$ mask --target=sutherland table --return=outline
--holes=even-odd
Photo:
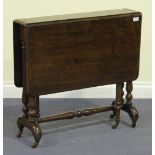
[[[135,127],[139,116],[136,108],[132,106],[132,81],[137,79],[139,72],[140,43],[141,29],[141,22],[142,16],[140,12],[127,9],[122,9],[120,10],[102,11],[74,14],[59,16],[43,17],[24,19],[18,19],[13,22],[14,46],[14,82],[17,87],[23,87],[23,93],[22,97],[23,107],[23,116],[17,119],[17,123],[19,130],[17,135],[19,138],[22,134],[24,126],[30,129],[35,140],[35,141],[32,147],[36,147],[38,145],[42,135],[41,129],[39,125],[40,123],[65,119],[71,119],[75,117],[88,116],[97,113],[108,111],[113,111],[111,118],[115,118],[115,124],[111,127],[115,128],[119,125],[120,119],[120,110],[122,109],[128,113],[132,121],[132,127]],[[39,96],[47,94],[98,86],[108,85],[109,84],[116,84],[116,98],[110,106],[92,108],[74,112],[68,112],[58,115],[40,118],[39,109]],[[126,100],[125,102],[123,88],[126,81]]]

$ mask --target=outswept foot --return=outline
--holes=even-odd
[[[40,141],[37,142],[36,140],[31,146],[32,148],[36,148],[38,146],[39,142]]]
[[[116,121],[116,122],[113,126],[112,124],[112,129],[116,129],[119,125],[119,122],[121,121]]]
[[[17,137],[20,137],[22,134],[24,126],[25,127],[27,127],[31,131],[35,141],[31,146],[33,148],[37,147],[37,145],[38,145],[42,135],[41,129],[38,123],[33,121],[31,121],[22,117],[19,117],[17,120],[17,124],[19,129],[19,133],[18,131]]]
[[[137,110],[134,106],[127,104],[123,104],[121,108],[123,110],[128,113],[128,114],[132,121],[132,127],[135,128],[136,127],[136,123],[139,117],[139,114]]]
[[[24,126],[20,124],[18,124],[18,129],[19,129],[17,134],[16,137],[20,138],[22,135]]]
[[[132,127],[135,128],[136,127],[136,123],[139,117],[139,114],[137,109],[133,106],[128,104],[122,103],[121,110],[122,110],[128,113],[128,114],[131,119],[132,123]],[[115,116],[116,117],[115,109],[113,109],[113,114],[110,115],[110,117],[112,120]],[[117,123],[112,126],[113,129],[117,128],[118,124],[117,126]],[[115,105],[115,101],[113,101],[112,103],[113,107]]]

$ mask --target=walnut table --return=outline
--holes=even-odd
[[[123,110],[128,113],[132,121],[132,127],[135,127],[139,116],[136,108],[132,106],[132,81],[137,79],[139,72],[140,44],[142,14],[139,12],[127,9],[122,9],[120,10],[102,11],[73,14],[58,16],[31,18],[14,20],[13,25],[14,47],[14,82],[17,87],[23,87],[23,93],[22,97],[23,107],[23,116],[17,119],[17,123],[19,130],[17,135],[19,138],[22,134],[24,126],[30,129],[35,140],[35,141],[32,147],[36,147],[38,145],[42,135],[41,129],[39,125],[40,123],[65,119],[71,119],[75,117],[88,116],[97,113],[108,111],[113,111],[111,118],[115,118],[115,124],[111,127],[115,128],[119,125],[120,119],[120,111]],[[74,112],[68,112],[61,114],[40,118],[39,109],[39,96],[47,94],[60,92],[105,85],[109,85],[110,84],[116,84],[116,98],[110,106],[92,108]],[[126,100],[125,102],[123,88],[126,82]]]

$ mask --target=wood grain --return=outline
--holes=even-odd
[[[47,23],[37,23],[20,28],[21,39],[25,44],[25,50],[23,51],[24,59],[22,63],[23,68],[20,69],[24,76],[21,81],[19,86],[23,86],[26,90],[27,94],[36,95],[40,95],[84,88],[116,83],[126,81],[133,81],[138,77],[139,71],[140,36],[141,28],[141,14],[137,12],[133,13],[110,16],[104,16],[89,18],[69,20],[51,22]],[[133,17],[139,16],[139,22],[133,22]],[[17,64],[14,68],[18,68]]]

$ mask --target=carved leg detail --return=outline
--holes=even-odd
[[[116,86],[116,98],[115,109],[115,113],[116,117],[115,120],[115,124],[111,127],[114,129],[118,127],[120,120],[120,116],[121,102],[122,102],[121,99],[121,90],[122,88],[121,83],[117,83]]]
[[[23,106],[22,110],[24,114],[23,117],[28,119],[28,110],[29,112],[28,103],[28,95],[27,95],[25,90],[23,88],[22,97]]]
[[[22,117],[19,117],[17,120],[17,124],[18,126],[22,126],[27,127],[31,131],[33,136],[35,140],[36,141],[32,144],[32,148],[34,148],[38,145],[42,135],[41,129],[39,125],[37,124],[39,123],[33,122],[32,122]]]
[[[124,87],[124,83],[121,83],[121,89],[122,87],[121,92],[121,110],[122,110],[128,113],[128,114],[132,121],[132,127],[134,128],[136,125],[136,123],[139,117],[139,114],[137,110],[132,104],[132,102],[131,102],[133,97],[131,93],[133,89],[132,81],[128,81],[126,85],[126,92],[127,90],[126,99],[126,103],[124,103],[124,97],[123,99],[124,94],[123,87]],[[113,114],[109,116],[111,117],[109,118],[114,118],[116,115],[116,111],[115,113],[116,107],[115,109],[116,104],[116,100],[112,102],[113,108]]]
[[[35,95],[37,96],[26,96],[26,95],[23,91],[23,97],[22,97],[24,105],[23,111],[24,113],[23,117],[19,117],[17,120],[17,124],[19,129],[19,131],[17,135],[17,137],[20,137],[22,134],[24,126],[25,127],[27,127],[31,131],[35,141],[32,145],[32,148],[34,148],[38,145],[42,135],[41,129],[38,123],[38,120],[40,116],[39,113],[39,96]]]
[[[137,109],[131,105],[123,104],[121,109],[128,113],[128,114],[132,121],[132,127],[134,128],[136,125],[137,119],[138,121],[139,115]]]
[[[30,121],[32,125],[31,125],[33,129],[30,128],[31,132],[32,130],[32,134],[34,137],[35,141],[33,145],[32,144],[32,148],[35,148],[39,143],[41,136],[41,130],[38,124],[38,120],[40,116],[39,113],[39,96],[35,95],[37,96],[29,96],[29,100],[28,104],[29,110],[28,114],[29,116],[29,121]]]
[[[132,107],[132,102],[131,101],[133,97],[131,93],[133,89],[132,81],[128,81],[126,85],[126,89],[127,93],[126,98],[126,103],[122,105],[122,110],[126,111],[129,115],[130,119],[131,117],[132,123],[132,127],[135,127],[136,125],[137,119],[138,121],[139,115],[137,110],[133,105]]]
[[[113,114],[110,115],[110,118],[114,118],[116,116],[115,109],[116,102],[115,99],[112,103],[113,108],[112,112],[113,110]],[[121,85],[121,101],[123,105],[124,101],[124,97],[123,99],[124,93],[123,89],[124,87],[124,82],[122,82]]]
[[[35,123],[35,125],[33,122],[33,129],[31,129],[31,131],[35,141],[31,146],[33,148],[37,147],[37,145],[38,145],[40,140],[42,136],[42,134],[41,129],[39,125]]]
[[[23,118],[28,119],[28,96],[23,88],[22,97],[22,101],[23,105],[22,109],[23,113]],[[17,135],[16,135],[18,138],[21,137],[21,136],[23,132],[24,126],[20,124],[17,123],[18,129],[19,129]]]

